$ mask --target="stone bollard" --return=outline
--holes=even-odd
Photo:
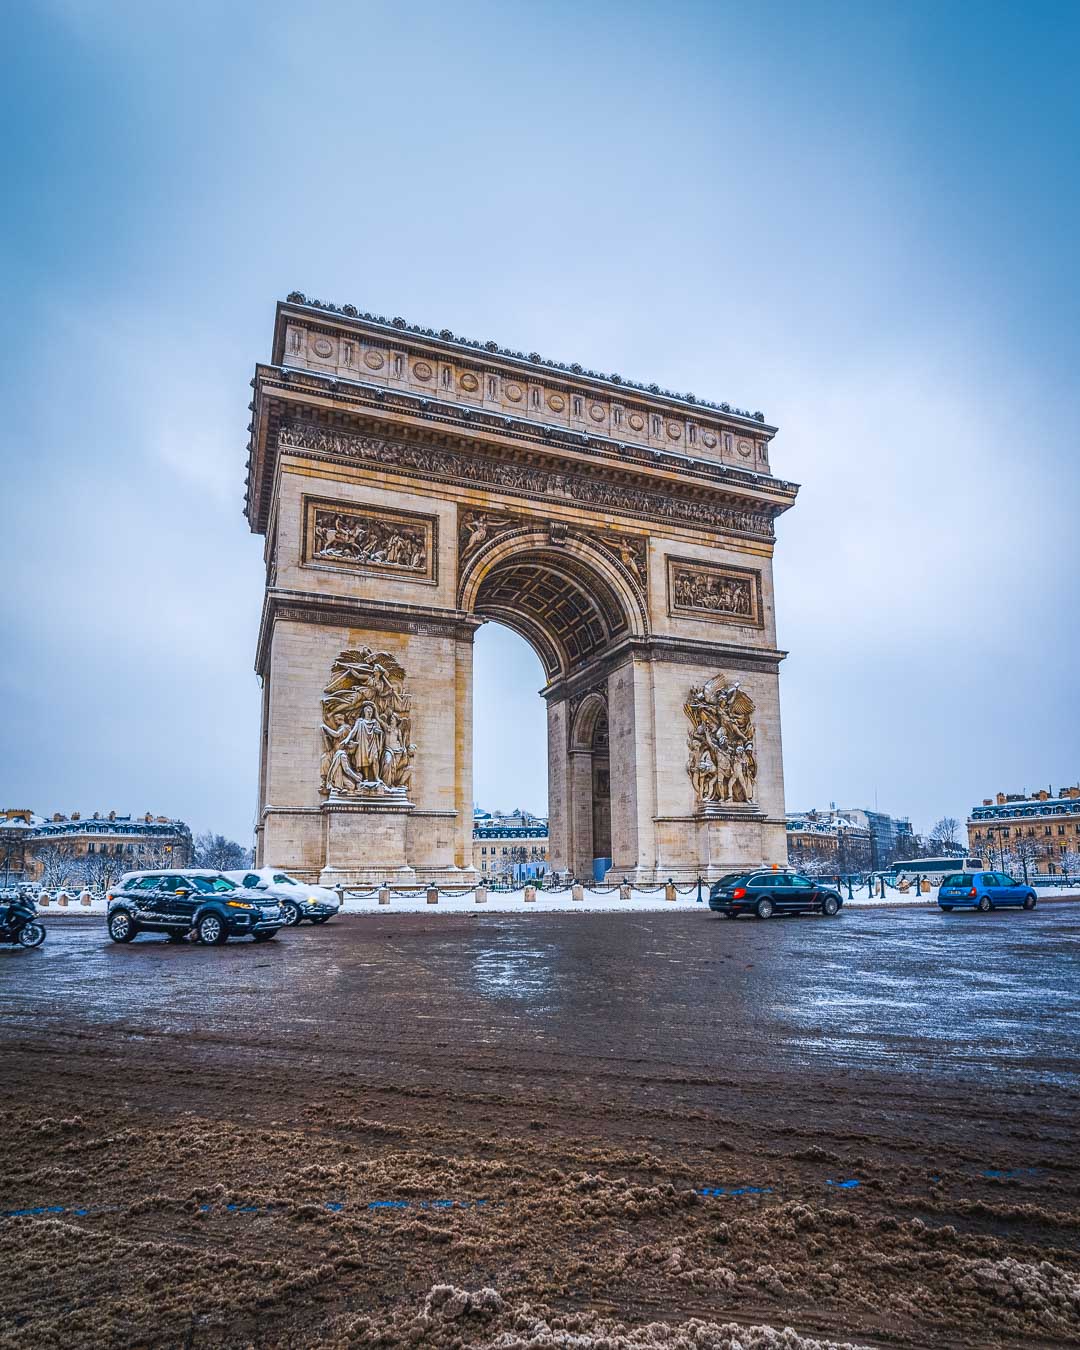
[[[665,885],[664,892],[664,897],[666,901],[675,901],[677,897],[675,886],[673,881],[669,880]]]
[[[47,895],[42,895],[35,903],[40,907],[45,908],[49,906],[51,902]]]
[[[619,896],[621,901],[629,901],[631,898],[631,886],[627,883],[623,882],[619,888]]]
[[[524,902],[531,903],[536,901],[536,887],[531,885],[525,887],[524,894]]]
[[[426,893],[426,901],[429,905],[438,903],[438,889],[434,886],[428,886]]]
[[[88,907],[91,905],[91,894],[85,890],[80,895],[80,905]]]
[[[61,892],[58,898],[58,904],[62,907],[67,907],[68,903],[68,898],[66,892]]]
[[[390,901],[390,892],[388,886],[384,886],[378,889],[378,905],[389,905]]]
[[[487,903],[488,895],[487,887],[482,885],[478,885],[475,890],[475,903],[480,904]]]
[[[581,884],[575,883],[572,888],[572,901],[582,901],[584,898],[583,888]]]

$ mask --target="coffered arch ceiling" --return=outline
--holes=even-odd
[[[597,567],[561,548],[525,546],[491,562],[469,590],[467,607],[480,616],[506,625],[523,636],[540,656],[548,679],[571,672],[605,649],[614,640],[632,630],[633,619],[615,584]]]

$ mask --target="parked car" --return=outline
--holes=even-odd
[[[942,910],[949,911],[955,908],[974,908],[984,912],[1001,907],[1021,907],[1027,910],[1035,909],[1037,902],[1036,892],[1029,884],[1015,880],[1004,873],[983,871],[956,873],[944,878],[938,892],[938,904]]]
[[[742,914],[752,913],[763,919],[786,913],[820,913],[832,918],[838,913],[844,901],[836,888],[823,886],[797,873],[767,871],[728,875],[715,883],[710,890],[709,905],[711,910],[735,918]]]
[[[338,894],[329,888],[300,881],[276,868],[260,868],[243,871],[230,871],[223,874],[234,882],[278,901],[282,910],[284,924],[294,927],[305,920],[320,925],[339,913],[340,905]]]
[[[113,942],[128,943],[141,931],[164,932],[170,941],[182,941],[191,931],[203,945],[219,945],[230,937],[251,936],[257,943],[273,938],[285,921],[276,902],[238,885],[218,872],[201,869],[166,870],[127,872],[108,893],[107,928]]]

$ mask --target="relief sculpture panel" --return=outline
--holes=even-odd
[[[764,626],[760,573],[754,570],[721,565],[716,565],[668,557],[668,608],[672,616],[712,620],[758,627]]]
[[[359,510],[352,506],[320,499],[305,498],[303,557],[306,564],[349,569],[356,568],[403,575],[419,581],[432,582],[436,580],[437,518],[401,512]]]
[[[691,500],[665,492],[652,491],[587,475],[500,461],[476,452],[464,452],[313,426],[298,425],[279,428],[278,443],[280,450],[299,450],[391,467],[414,476],[453,482],[467,486],[482,485],[540,498],[556,498],[585,505],[600,507],[626,514],[669,520],[770,540],[774,538],[773,509],[730,506],[719,502]]]
[[[684,710],[690,724],[688,739],[689,756],[687,770],[699,802],[706,809],[724,804],[754,804],[758,764],[754,749],[754,703],[736,681],[729,683],[725,675],[717,674],[700,687],[691,689]]]
[[[366,649],[343,651],[334,663],[322,700],[321,730],[323,738],[320,792],[331,800],[361,800],[375,796],[407,803],[415,745],[411,743],[411,696],[403,690],[405,671],[391,655]]]

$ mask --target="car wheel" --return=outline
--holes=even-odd
[[[822,908],[824,915],[831,917],[835,916],[839,912],[840,905],[835,896],[828,895],[823,899]]]
[[[220,945],[226,941],[228,934],[224,922],[217,914],[209,913],[201,918],[197,926],[198,941],[204,945]]]
[[[256,943],[260,943],[268,941],[276,936],[276,932],[259,932],[253,933],[253,939]]]
[[[764,897],[758,901],[755,910],[758,917],[762,919],[768,919],[774,914],[774,905],[771,899]]]
[[[283,901],[280,906],[284,922],[286,926],[298,926],[301,921],[302,916],[299,908],[294,902],[288,901]]]
[[[35,922],[30,922],[23,926],[18,933],[18,943],[25,948],[33,948],[39,946],[45,939],[46,931],[43,925]]]
[[[136,927],[127,911],[119,910],[108,919],[108,931],[111,939],[118,943],[126,943],[131,941],[136,934]]]
[[[984,895],[978,899],[977,907],[980,912],[987,912],[991,910],[992,906],[989,897]]]
[[[1037,899],[1035,895],[1029,895],[1024,899],[1023,906],[1024,910],[1035,910],[1037,903]]]
[[[186,940],[187,936],[187,931],[182,932],[170,932],[166,934],[167,941],[173,944],[177,944]]]

